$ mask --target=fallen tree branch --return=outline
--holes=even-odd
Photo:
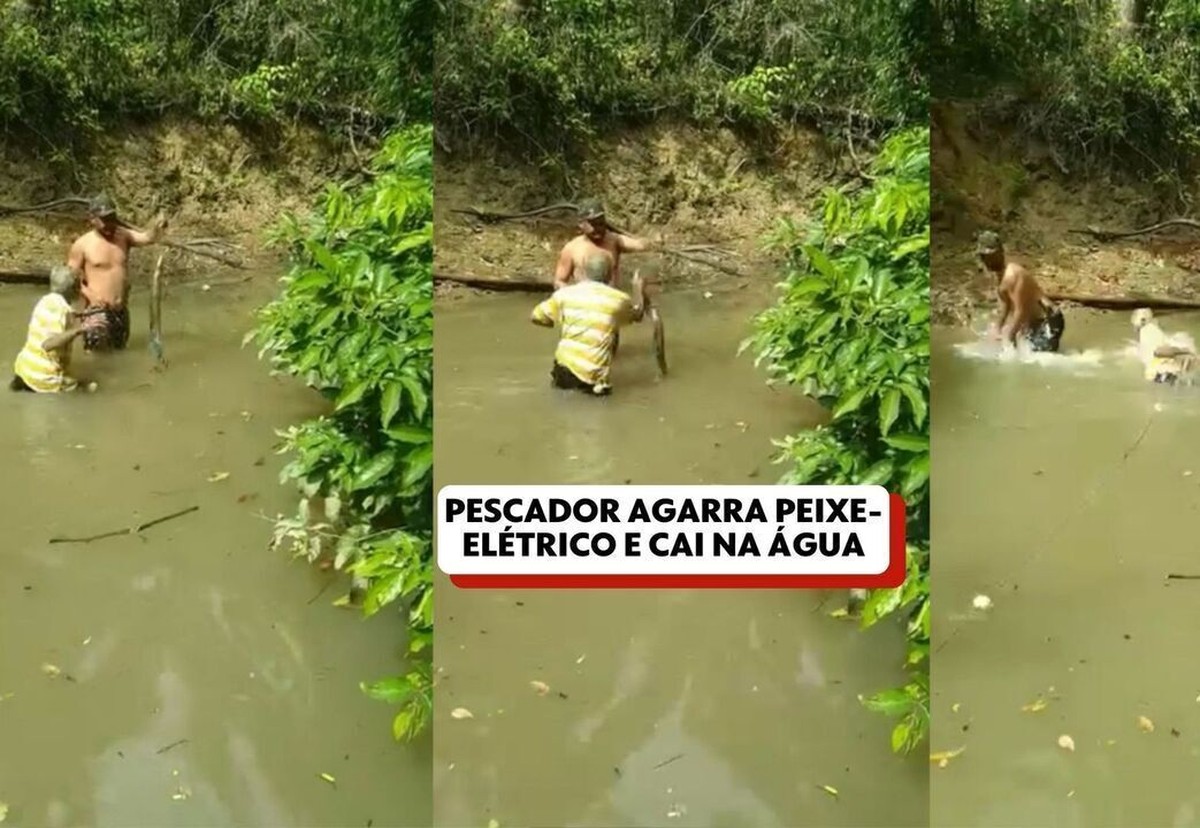
[[[235,269],[245,269],[245,264],[221,251],[231,249],[232,245],[216,239],[207,238],[195,240],[182,240],[160,239],[157,244],[194,255],[215,260]],[[67,197],[35,205],[27,206],[0,205],[0,218],[38,213],[60,215],[54,212],[55,208],[69,205],[87,208],[90,203],[88,199],[77,197]],[[117,222],[127,229],[136,230],[137,228],[118,217]]]
[[[1118,231],[1105,231],[1091,226],[1084,229],[1073,229],[1068,232],[1090,236],[1101,242],[1108,242],[1116,240],[1150,234],[1169,227],[1180,226],[1200,230],[1200,221],[1184,218],[1176,218],[1133,231],[1124,232]]]
[[[1156,310],[1200,310],[1200,301],[1149,296],[1112,296],[1047,293],[1046,298],[1053,302],[1069,303],[1104,310],[1129,310],[1141,308],[1148,308]]]
[[[552,293],[554,289],[553,283],[530,279],[513,279],[478,277],[435,273],[433,277],[435,283],[453,283],[476,289],[503,292]]]
[[[49,277],[49,268],[33,268],[26,270],[18,270],[14,271],[0,270],[0,283],[7,284],[25,284],[47,286]]]
[[[91,536],[77,538],[67,537],[56,537],[49,540],[50,544],[63,543],[89,543],[93,541],[121,535],[134,535],[152,527],[199,510],[199,506],[193,506],[147,522],[134,527],[116,530]]]
[[[535,217],[558,211],[569,210],[578,212],[578,206],[572,203],[563,202],[536,209],[519,213],[498,213],[481,210],[474,207],[463,209],[453,209],[452,212],[471,216],[484,223],[489,224]]]

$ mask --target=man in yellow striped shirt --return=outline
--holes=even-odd
[[[36,305],[30,319],[25,345],[14,362],[14,376],[10,384],[12,390],[50,393],[76,390],[80,384],[69,374],[72,347],[75,340],[83,334],[83,328],[79,321],[82,315],[74,310],[72,303],[80,296],[80,282],[77,273],[69,267],[58,266],[52,269],[50,277],[50,291]]]
[[[531,322],[544,327],[560,326],[560,337],[551,374],[552,384],[558,388],[584,391],[601,396],[610,393],[609,376],[619,329],[623,326],[640,320],[644,312],[644,287],[641,278],[636,275],[632,284],[634,297],[608,284],[611,270],[611,258],[600,252],[584,259],[582,271],[585,278],[556,290],[552,296],[534,309]]]

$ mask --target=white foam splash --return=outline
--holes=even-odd
[[[1061,353],[1037,352],[1032,351],[1025,342],[1018,343],[1017,347],[1005,346],[993,340],[982,339],[975,341],[955,344],[954,348],[963,357],[979,361],[1032,364],[1050,368],[1078,369],[1099,367],[1105,360],[1105,352],[1101,349],[1092,349]]]

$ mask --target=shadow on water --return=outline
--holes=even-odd
[[[0,487],[5,517],[0,616],[0,800],[10,803],[9,825],[172,826],[429,825],[429,743],[405,749],[391,741],[389,708],[362,695],[357,682],[397,673],[403,628],[393,615],[364,623],[356,613],[330,608],[336,589],[313,601],[326,581],[311,567],[266,550],[273,515],[295,508],[291,491],[279,485],[274,432],[318,412],[320,402],[296,383],[271,377],[252,349],[239,348],[253,309],[270,298],[271,278],[260,284],[204,293],[180,287],[164,308],[168,371],[153,373],[146,347],[144,306],[136,304],[131,351],[102,359],[76,358],[102,384],[99,393],[59,398],[0,392],[0,448],[7,472]],[[0,294],[5,379],[21,342],[37,290],[7,289]],[[88,536],[141,523],[192,506],[200,511],[149,529],[141,536],[120,536],[85,544],[48,544],[51,536]],[[42,672],[44,663],[62,670],[56,678]]]
[[[434,793],[436,825],[552,825],[575,826],[915,826],[927,823],[927,762],[894,758],[887,750],[889,722],[861,708],[856,696],[898,683],[902,643],[897,630],[881,629],[869,635],[825,617],[820,595],[793,591],[703,591],[465,592],[439,581]],[[735,356],[749,317],[768,300],[744,295],[708,299],[686,293],[663,300],[672,376],[659,382],[645,326],[624,332],[609,399],[593,399],[548,387],[555,334],[528,324],[531,297],[492,296],[439,304],[436,312],[437,484],[634,483],[638,484],[773,483],[781,472],[771,465],[772,439],[815,423],[818,409],[792,392],[768,389],[749,356]],[[471,710],[475,718],[457,721],[448,714],[457,706]],[[531,689],[532,680],[551,686],[545,697]],[[838,799],[820,788],[836,787]]]
[[[1195,783],[1200,736],[1195,727],[1200,668],[1187,651],[1187,636],[1200,625],[1200,604],[1192,582],[1164,580],[1172,572],[1200,574],[1194,535],[1200,480],[1200,387],[1163,387],[1143,381],[1140,366],[1128,351],[1132,336],[1128,314],[1078,314],[1069,318],[1064,348],[1075,353],[1044,364],[1016,364],[963,358],[960,332],[934,331],[933,528],[938,558],[933,570],[936,615],[933,626],[933,750],[967,750],[932,775],[933,826],[1200,826],[1200,787]],[[1200,318],[1172,315],[1164,328],[1200,332]],[[993,599],[990,611],[971,608],[977,594]],[[1074,752],[1058,747],[1063,734],[1074,740]],[[1154,723],[1154,732],[1145,732],[1140,716]]]

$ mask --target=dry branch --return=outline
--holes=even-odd
[[[1046,293],[1046,296],[1050,301],[1068,303],[1104,310],[1131,310],[1141,308],[1148,308],[1156,310],[1200,310],[1200,301],[1149,296],[1112,296]]]
[[[157,244],[197,256],[212,259],[233,268],[244,269],[245,264],[226,253],[234,246],[216,239],[207,238],[194,240],[183,239],[179,240],[160,239]],[[0,218],[40,213],[59,216],[63,214],[55,212],[55,208],[69,205],[87,207],[89,203],[88,199],[77,197],[68,197],[30,206],[0,205]],[[132,225],[118,218],[119,223],[127,229],[137,229]]]
[[[23,284],[44,286],[48,284],[50,269],[46,268],[32,268],[14,271],[6,270],[0,270],[0,284]]]
[[[1116,240],[1150,234],[1169,227],[1180,226],[1200,230],[1200,221],[1184,218],[1175,218],[1133,231],[1107,231],[1092,227],[1081,229],[1073,229],[1068,231],[1077,234],[1090,236],[1101,242],[1108,242]]]

